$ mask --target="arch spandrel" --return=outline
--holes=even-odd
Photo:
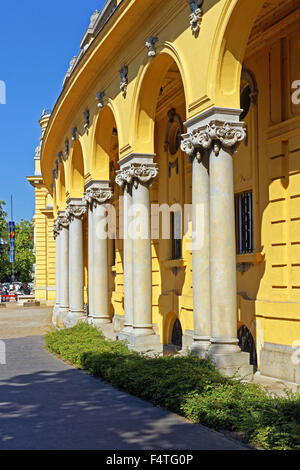
[[[90,179],[97,180],[109,180],[110,163],[112,139],[113,130],[116,129],[119,137],[120,127],[117,123],[119,122],[115,108],[111,99],[108,104],[102,108],[95,121],[92,134],[91,132],[89,147],[90,149],[89,158],[87,164],[87,168]]]
[[[230,0],[223,1],[223,9],[219,19],[219,23],[215,35],[214,46],[211,51],[211,55],[208,80],[209,89],[209,93],[214,97],[215,105],[221,107],[236,108],[240,108],[240,84],[242,67],[249,37],[256,18],[263,5],[262,0]]]
[[[130,129],[132,146],[137,153],[154,153],[154,129],[157,104],[163,80],[171,66],[175,64],[179,71],[183,85],[186,102],[186,94],[185,92],[187,80],[183,71],[182,64],[175,52],[175,48],[165,46],[162,50],[152,61],[142,68],[137,79],[135,98],[131,115],[132,116]]]
[[[58,177],[56,180],[54,192],[54,199],[56,203],[58,212],[59,211],[64,211],[66,208],[66,189],[65,168],[65,164],[61,163],[59,168],[59,172]]]

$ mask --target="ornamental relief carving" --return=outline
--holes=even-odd
[[[73,204],[69,204],[66,213],[68,218],[70,222],[74,220],[75,218],[78,219],[82,220],[87,211],[87,206],[86,201],[83,201],[83,203],[77,205]]]
[[[189,19],[190,19],[190,23],[192,30],[193,34],[197,37],[199,33],[202,20],[203,12],[201,6],[202,8],[203,2],[205,0],[187,0],[191,10],[191,13]]]
[[[207,150],[212,149],[217,157],[218,156],[222,147],[229,149],[234,152],[239,144],[241,142],[245,139],[247,134],[245,126],[241,123],[228,123],[230,122],[220,123],[213,121],[205,127],[207,128],[201,128],[195,129],[189,134],[185,134],[181,143],[181,150],[187,154],[192,159],[198,149]]]
[[[136,189],[138,187],[139,183],[151,185],[152,181],[158,176],[158,168],[153,164],[140,164],[134,163],[124,170],[122,170],[117,174],[116,178],[116,182],[123,190],[125,186],[129,186],[133,185]]]
[[[109,200],[113,197],[113,191],[109,188],[89,188],[86,192],[85,196],[84,197],[86,201],[92,208],[96,208],[98,205],[106,203]]]

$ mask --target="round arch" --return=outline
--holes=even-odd
[[[109,180],[110,164],[110,155],[113,135],[118,136],[119,130],[117,124],[115,111],[110,102],[108,105],[104,106],[96,120],[93,136],[92,157],[90,163],[90,172],[93,180]]]
[[[249,37],[256,18],[262,7],[262,0],[253,0],[250,2],[247,0],[227,0],[224,4],[223,10],[215,35],[214,47],[212,48],[208,78],[208,82],[211,96],[215,98],[215,102],[216,106],[240,109],[240,86],[242,67]]]
[[[59,173],[55,186],[55,201],[57,208],[58,211],[64,211],[66,208],[66,189],[65,172],[64,165],[62,162],[59,169]]]
[[[178,53],[171,44],[165,43],[161,48],[159,53],[149,62],[141,67],[138,77],[135,92],[135,97],[131,114],[132,118],[130,127],[132,136],[133,147],[137,153],[145,153],[154,154],[154,132],[156,108],[163,79],[172,65],[174,63],[179,71],[183,87],[183,91],[185,98],[185,103],[188,103],[186,91],[187,87],[183,64]]]
[[[84,193],[84,177],[85,173],[84,168],[84,160],[82,148],[80,143],[77,139],[74,144],[73,151],[70,159],[69,168],[68,189],[67,187],[69,198],[82,198]]]

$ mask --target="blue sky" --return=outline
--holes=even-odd
[[[36,0],[17,0],[13,2],[1,2],[0,9],[0,80],[6,83],[6,105],[0,104],[0,200],[7,201],[7,209],[10,209],[10,195],[14,196],[14,220],[31,219],[34,213],[34,190],[26,180],[26,176],[31,176],[34,171],[34,149],[39,145],[40,129],[38,122],[44,107],[52,109],[62,89],[62,82],[72,57],[78,54],[81,39],[90,22],[90,17],[95,10],[100,11],[106,0],[86,0],[82,2],[78,0],[53,0],[49,3]]]

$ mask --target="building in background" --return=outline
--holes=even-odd
[[[108,0],[101,12],[95,12],[81,43],[78,57],[73,58],[63,83],[63,89],[52,112],[44,135],[41,153],[41,174],[34,184],[36,191],[37,294],[54,286],[54,242],[51,238],[52,212],[47,213],[47,204],[54,204],[57,263],[57,293],[52,322],[59,328],[69,327],[84,319],[98,327],[109,337],[127,339],[131,349],[164,351],[167,347],[190,348],[202,355],[209,354],[223,372],[230,374],[237,371],[248,378],[256,368],[264,374],[300,383],[300,366],[295,354],[300,337],[300,102],[292,98],[295,84],[300,78],[299,54],[300,44],[300,6],[297,0],[276,0],[196,0]],[[128,208],[133,204],[174,206],[168,218],[171,225],[170,238],[163,238],[158,230],[156,237],[134,240],[121,237],[130,221]],[[116,209],[115,236],[103,241],[97,237],[96,227],[101,218],[101,209],[108,202]],[[188,233],[190,227],[202,243],[192,251]],[[181,210],[185,204],[192,208],[186,226]],[[144,210],[143,224],[150,230],[150,218]],[[175,237],[178,227],[183,235]]]
[[[35,299],[43,304],[50,305],[54,305],[56,296],[55,275],[55,242],[53,238],[53,224],[54,220],[53,205],[53,199],[44,183],[41,171],[40,156],[42,141],[45,130],[50,117],[50,113],[44,110],[39,122],[42,130],[41,143],[36,149],[34,160],[35,169],[34,176],[26,178],[34,188],[35,192],[35,214],[33,220],[35,229],[34,232],[34,249],[36,260],[34,271],[34,289]]]

